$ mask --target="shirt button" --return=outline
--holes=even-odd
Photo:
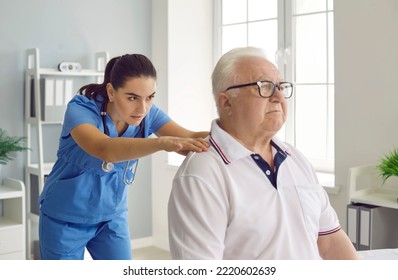
[[[269,176],[271,174],[270,170],[268,170],[265,172],[267,173],[265,174]]]
[[[255,155],[257,156],[254,156],[255,161],[256,160],[259,160],[259,156]]]

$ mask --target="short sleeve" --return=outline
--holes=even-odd
[[[332,206],[331,206],[327,192],[322,188],[321,187],[324,204],[323,205],[323,206],[320,218],[319,228],[319,232],[318,235],[326,235],[334,232],[340,229],[341,227],[337,214]]]
[[[100,114],[100,109],[98,104],[93,100],[89,99],[83,95],[76,95],[68,104],[65,114],[62,136],[67,136],[73,128],[79,125],[84,123],[88,123],[93,125],[100,128],[100,121],[101,123]]]
[[[153,104],[148,115],[149,129],[149,135],[156,132],[157,131],[165,124],[171,120],[171,119],[164,111],[154,104]]]

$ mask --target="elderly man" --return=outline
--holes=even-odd
[[[189,154],[175,176],[168,207],[170,248],[173,259],[357,259],[356,251],[340,225],[336,214],[329,201],[327,193],[318,182],[316,174],[308,160],[294,147],[281,141],[275,136],[286,120],[287,105],[285,100],[293,95],[293,85],[283,80],[274,64],[268,61],[260,49],[248,47],[235,49],[223,55],[217,64],[212,75],[213,92],[218,110],[219,118],[213,121],[209,138],[212,147],[205,153],[193,153]]]

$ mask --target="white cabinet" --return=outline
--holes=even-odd
[[[357,250],[367,250],[391,248],[398,248],[398,218],[398,178],[389,178],[383,185],[376,164],[369,164],[350,168],[348,181],[349,191],[349,204],[347,206],[347,233]]]
[[[0,182],[0,200],[3,206],[2,213],[0,217],[0,260],[24,260],[26,255],[25,250],[26,235],[25,202],[25,186],[23,182],[15,179],[7,178]]]
[[[42,190],[44,184],[45,178],[51,170],[55,160],[57,151],[56,148],[50,149],[46,141],[50,139],[58,141],[64,114],[67,104],[80,87],[88,83],[97,83],[102,82],[105,68],[110,56],[107,52],[99,52],[95,54],[95,68],[91,69],[78,69],[78,71],[68,71],[64,72],[54,68],[42,68],[40,65],[40,56],[39,49],[35,48],[26,50],[25,93],[25,135],[27,138],[27,144],[31,149],[27,151],[26,164],[25,170],[27,225],[27,244],[26,255],[27,259],[34,259],[33,252],[38,239],[38,231],[39,209],[37,200]],[[48,132],[45,128],[54,129],[54,125],[57,128],[55,133]],[[42,134],[47,131],[46,135]]]
[[[349,169],[348,188],[349,186],[349,196],[350,202],[367,204],[384,207],[395,209],[398,209],[398,177],[391,177],[383,184],[376,164],[370,164],[368,165],[357,166]]]

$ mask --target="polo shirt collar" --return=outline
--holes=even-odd
[[[220,127],[218,123],[218,118],[212,121],[210,134],[209,139],[211,144],[224,162],[226,165],[232,162],[252,155],[254,153],[246,148],[234,138],[226,132]],[[289,147],[286,145],[275,136],[272,140],[273,154],[275,153],[274,149],[276,149],[276,152],[284,154],[285,157],[290,155]]]

